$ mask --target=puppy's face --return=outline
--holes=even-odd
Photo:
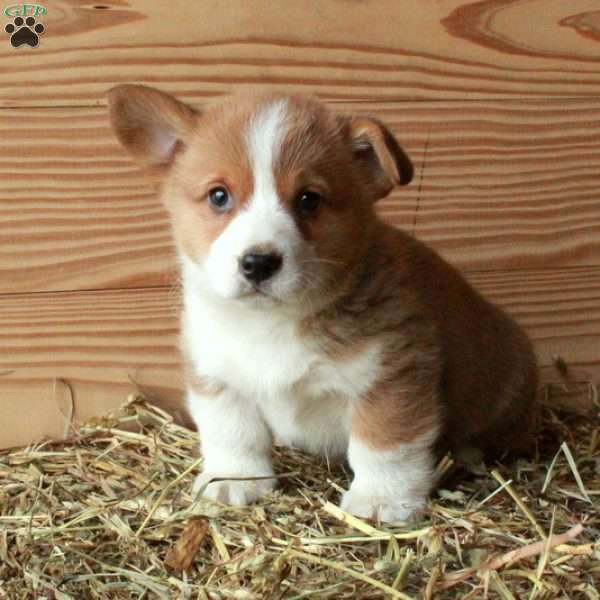
[[[177,245],[203,287],[224,299],[257,302],[308,303],[331,293],[361,257],[374,218],[373,202],[389,193],[393,186],[410,182],[413,166],[387,129],[376,120],[340,116],[313,99],[294,96],[269,95],[234,97],[199,113],[159,91],[139,86],[120,86],[112,90],[109,96],[112,123],[121,142],[138,160],[164,177],[163,200],[171,215]]]

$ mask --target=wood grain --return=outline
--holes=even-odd
[[[19,376],[29,381],[44,378],[60,377],[75,381],[98,381],[130,385],[129,376],[142,385],[146,382],[145,373],[159,374],[159,378],[148,380],[175,389],[172,373],[177,364],[175,358],[175,339],[177,331],[177,293],[170,288],[159,288],[122,291],[12,295],[0,295],[0,340],[0,371],[20,370]]]
[[[75,403],[75,419],[101,414],[123,402],[134,388],[132,379],[155,399],[177,412],[181,396],[180,363],[177,350],[178,312],[178,293],[170,288],[4,295],[0,299],[0,394],[6,414],[16,409],[31,418],[33,409],[47,415],[54,431],[64,427],[64,417],[69,411],[70,389]],[[551,368],[554,354],[562,356],[580,381],[600,381],[600,267],[575,268],[472,274],[473,284],[490,298],[507,308],[526,328],[534,340],[541,363],[549,380],[557,379]]]
[[[122,152],[110,130],[105,109],[66,109],[25,111],[11,109],[0,114],[0,292],[64,290],[75,289],[134,287],[145,285],[165,285],[175,265],[167,216],[156,199],[153,186]]]
[[[575,368],[580,379],[600,382],[600,266],[556,269],[505,271],[474,273],[468,276],[473,285],[488,298],[504,308],[524,326],[534,341],[541,367],[553,366],[553,356],[561,356],[567,364]],[[554,372],[553,379],[557,378]]]
[[[371,113],[389,123],[416,163],[414,184],[399,190],[379,205],[385,218],[435,246],[448,259],[467,270],[486,270],[555,267],[600,264],[600,106],[592,100],[561,101],[372,103],[332,103],[341,110]],[[166,285],[175,278],[176,270],[168,219],[155,197],[154,189],[115,142],[103,108],[11,109],[0,111],[0,293],[156,286]]]
[[[595,0],[444,0],[435,2],[384,0],[309,0],[302,2],[251,0],[240,2],[218,0],[153,2],[141,0],[108,0],[97,5],[87,0],[52,0],[43,21],[47,28],[37,49],[14,49],[7,43],[0,45],[0,106],[87,106],[102,103],[105,90],[117,82],[152,82],[189,99],[197,100],[265,84],[289,90],[316,93],[328,99],[359,100],[525,98],[548,96],[590,96],[600,94],[599,46],[600,10]]]
[[[73,416],[75,421],[106,413],[111,409],[120,406],[136,388],[133,382],[152,398],[173,411],[176,415],[181,414],[181,396],[180,363],[177,348],[178,322],[178,293],[171,288],[120,291],[10,295],[0,295],[0,396],[4,405],[1,412],[8,411],[11,402],[24,419],[36,414],[32,411],[25,418],[18,404],[19,398],[24,406],[39,406],[39,419],[50,428],[53,436],[69,410],[68,405],[72,391],[75,410]],[[29,429],[19,426],[20,434]]]

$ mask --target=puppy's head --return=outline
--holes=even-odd
[[[109,92],[110,120],[122,145],[145,167],[163,177],[162,198],[172,217],[175,238],[184,260],[194,268],[197,281],[221,298],[260,302],[306,303],[327,296],[348,276],[364,251],[374,219],[373,203],[412,178],[412,164],[387,128],[372,118],[341,116],[312,98],[271,94],[233,97],[199,112],[155,89],[125,84]]]

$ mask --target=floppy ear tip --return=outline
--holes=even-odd
[[[408,185],[413,180],[415,171],[413,163],[406,153],[402,149],[402,167],[400,170],[400,176],[399,185]]]
[[[408,155],[400,145],[390,131],[383,125],[382,130],[384,141],[393,158],[398,176],[396,184],[404,186],[410,183],[414,176],[414,166]]]
[[[402,148],[392,133],[382,122],[375,118],[358,116],[350,119],[351,134],[358,149],[371,148],[375,153],[379,161],[380,167],[387,177],[388,187],[386,187],[386,195],[394,185],[407,185],[412,181],[414,174],[414,168],[412,162],[407,154]]]

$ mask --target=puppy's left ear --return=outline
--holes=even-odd
[[[167,94],[156,89],[140,85],[120,85],[110,90],[108,94],[109,113],[111,124],[120,142],[131,155],[148,170],[161,171],[170,166],[177,151],[184,145],[195,126],[197,113],[190,107]]]
[[[378,120],[367,117],[352,117],[350,121],[350,131],[355,159],[359,168],[363,174],[364,180],[372,200],[374,201],[387,196],[396,185],[406,185],[413,179],[414,168],[411,161],[387,127]]]

